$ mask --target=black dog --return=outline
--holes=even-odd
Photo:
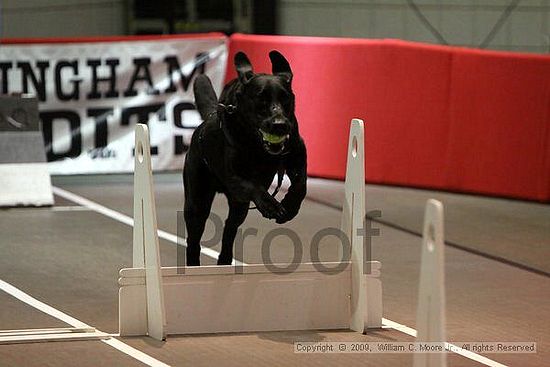
[[[218,261],[219,265],[231,264],[233,256],[233,244],[238,227],[245,221],[251,201],[265,218],[274,219],[281,225],[295,217],[306,194],[306,148],[299,134],[295,112],[295,98],[291,88],[292,72],[289,63],[278,51],[271,51],[270,56],[273,75],[253,73],[250,61],[243,52],[236,53],[234,61],[238,77],[226,85],[218,101],[209,79],[204,74],[197,77],[194,86],[195,101],[203,122],[194,132],[189,150],[186,156],[183,174],[185,193],[184,215],[187,229],[187,265],[200,265],[200,241],[215,193],[220,192],[226,195],[229,206],[229,214],[224,226],[221,251]],[[279,176],[279,186],[285,172],[291,184],[286,195],[280,203],[267,191],[277,172]]]

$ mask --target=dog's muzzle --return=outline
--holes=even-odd
[[[264,148],[270,155],[280,155],[284,150],[285,144],[289,138],[290,130],[290,125],[287,119],[279,115],[275,115],[264,121],[259,130]]]
[[[262,138],[264,148],[268,153],[273,155],[277,155],[281,154],[284,150],[286,141],[289,139],[289,134],[284,135],[280,135],[272,134],[260,129],[260,131]]]

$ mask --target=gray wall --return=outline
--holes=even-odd
[[[281,34],[348,37],[393,38],[434,43],[441,43],[412,10],[408,0],[279,0],[279,28]],[[59,37],[127,34],[127,0],[0,0],[0,37]],[[518,0],[413,0],[425,17],[449,44],[478,47],[510,4]],[[512,11],[486,48],[545,53],[550,52],[550,0],[520,0],[517,7]]]
[[[0,0],[0,8],[1,22],[0,37],[62,37],[108,35],[118,35],[125,34],[126,15],[125,0]]]
[[[331,36],[380,38],[394,38],[433,43],[441,43],[438,39],[422,22],[406,0],[280,0],[279,28],[281,34],[294,35]],[[449,44],[477,47],[481,44],[508,6],[517,0],[414,0],[419,10]],[[503,23],[501,28],[486,48],[493,49],[546,53],[550,51],[550,0],[520,0],[517,6]]]

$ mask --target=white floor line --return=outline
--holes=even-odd
[[[40,335],[63,334],[69,334],[73,333],[77,334],[88,333],[95,333],[97,330],[93,328],[44,328],[40,329],[24,329],[4,330],[0,330],[0,336],[6,336],[29,335]]]
[[[508,367],[505,365],[473,352],[462,349],[456,345],[451,343],[445,343],[448,347],[452,347],[453,352],[467,358],[488,366],[493,367]],[[382,321],[383,325],[389,327],[416,338],[417,331],[414,329],[407,326],[388,319],[383,318]]]
[[[32,211],[53,212],[59,212],[82,211],[91,211],[91,209],[86,207],[77,205],[71,206],[54,206],[32,207],[28,206],[24,207],[17,207],[9,208],[9,212],[15,212],[19,211],[24,212]]]
[[[120,222],[133,227],[133,218],[124,214],[111,209],[91,200],[88,199],[81,196],[54,186],[52,188],[55,195],[57,195],[82,206]],[[158,237],[176,244],[186,246],[185,239],[179,237],[175,235],[162,230],[158,230]],[[206,247],[202,247],[200,252],[204,255],[214,259],[218,259],[219,252]],[[244,264],[238,261],[233,261],[238,265],[242,265]]]
[[[92,327],[48,305],[38,300],[8,283],[0,279],[0,289],[23,302],[47,314],[76,328],[90,328]]]
[[[54,186],[53,191],[55,194],[80,205],[87,207],[99,213],[128,225],[133,226],[133,219],[126,215],[78,195]],[[505,365],[470,351],[460,350],[457,347],[453,349],[457,354],[490,367],[508,367]],[[382,322],[384,326],[389,327],[411,336],[416,337],[416,330],[407,326],[388,319],[383,318]],[[177,236],[164,231],[158,230],[159,237],[177,244],[183,244],[184,240]],[[208,248],[202,248],[201,251],[204,255],[217,259],[219,252]],[[247,263],[236,262],[237,264],[247,266]]]
[[[101,333],[103,332],[93,331],[95,332],[71,333],[67,333],[49,334],[45,333],[39,334],[27,334],[0,336],[0,345],[19,344],[39,343],[48,342],[85,341],[97,341],[109,339],[111,338],[109,334]]]
[[[105,340],[101,340],[105,343],[128,355],[138,360],[143,363],[152,367],[170,367],[170,366],[139,350],[132,347],[116,338],[110,338]]]
[[[92,209],[85,207],[76,205],[74,206],[54,206],[49,209],[52,211],[60,212],[75,211],[89,211]]]
[[[24,292],[12,285],[0,279],[0,289],[30,306],[72,326],[76,328],[93,328],[93,327],[40,301]],[[117,339],[111,338],[106,339],[101,339],[102,342],[110,346],[151,367],[168,367],[170,366],[132,347]],[[99,329],[97,332],[102,333]]]

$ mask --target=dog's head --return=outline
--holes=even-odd
[[[295,99],[291,86],[293,75],[288,61],[277,51],[271,51],[269,55],[272,65],[272,75],[266,74],[254,74],[249,58],[242,52],[238,52],[235,56],[234,60],[240,86],[236,95],[238,109],[241,116],[245,121],[256,133],[257,138],[267,152],[273,155],[281,154],[285,150],[285,146],[293,133],[297,132],[297,122],[294,114],[295,106]]]

